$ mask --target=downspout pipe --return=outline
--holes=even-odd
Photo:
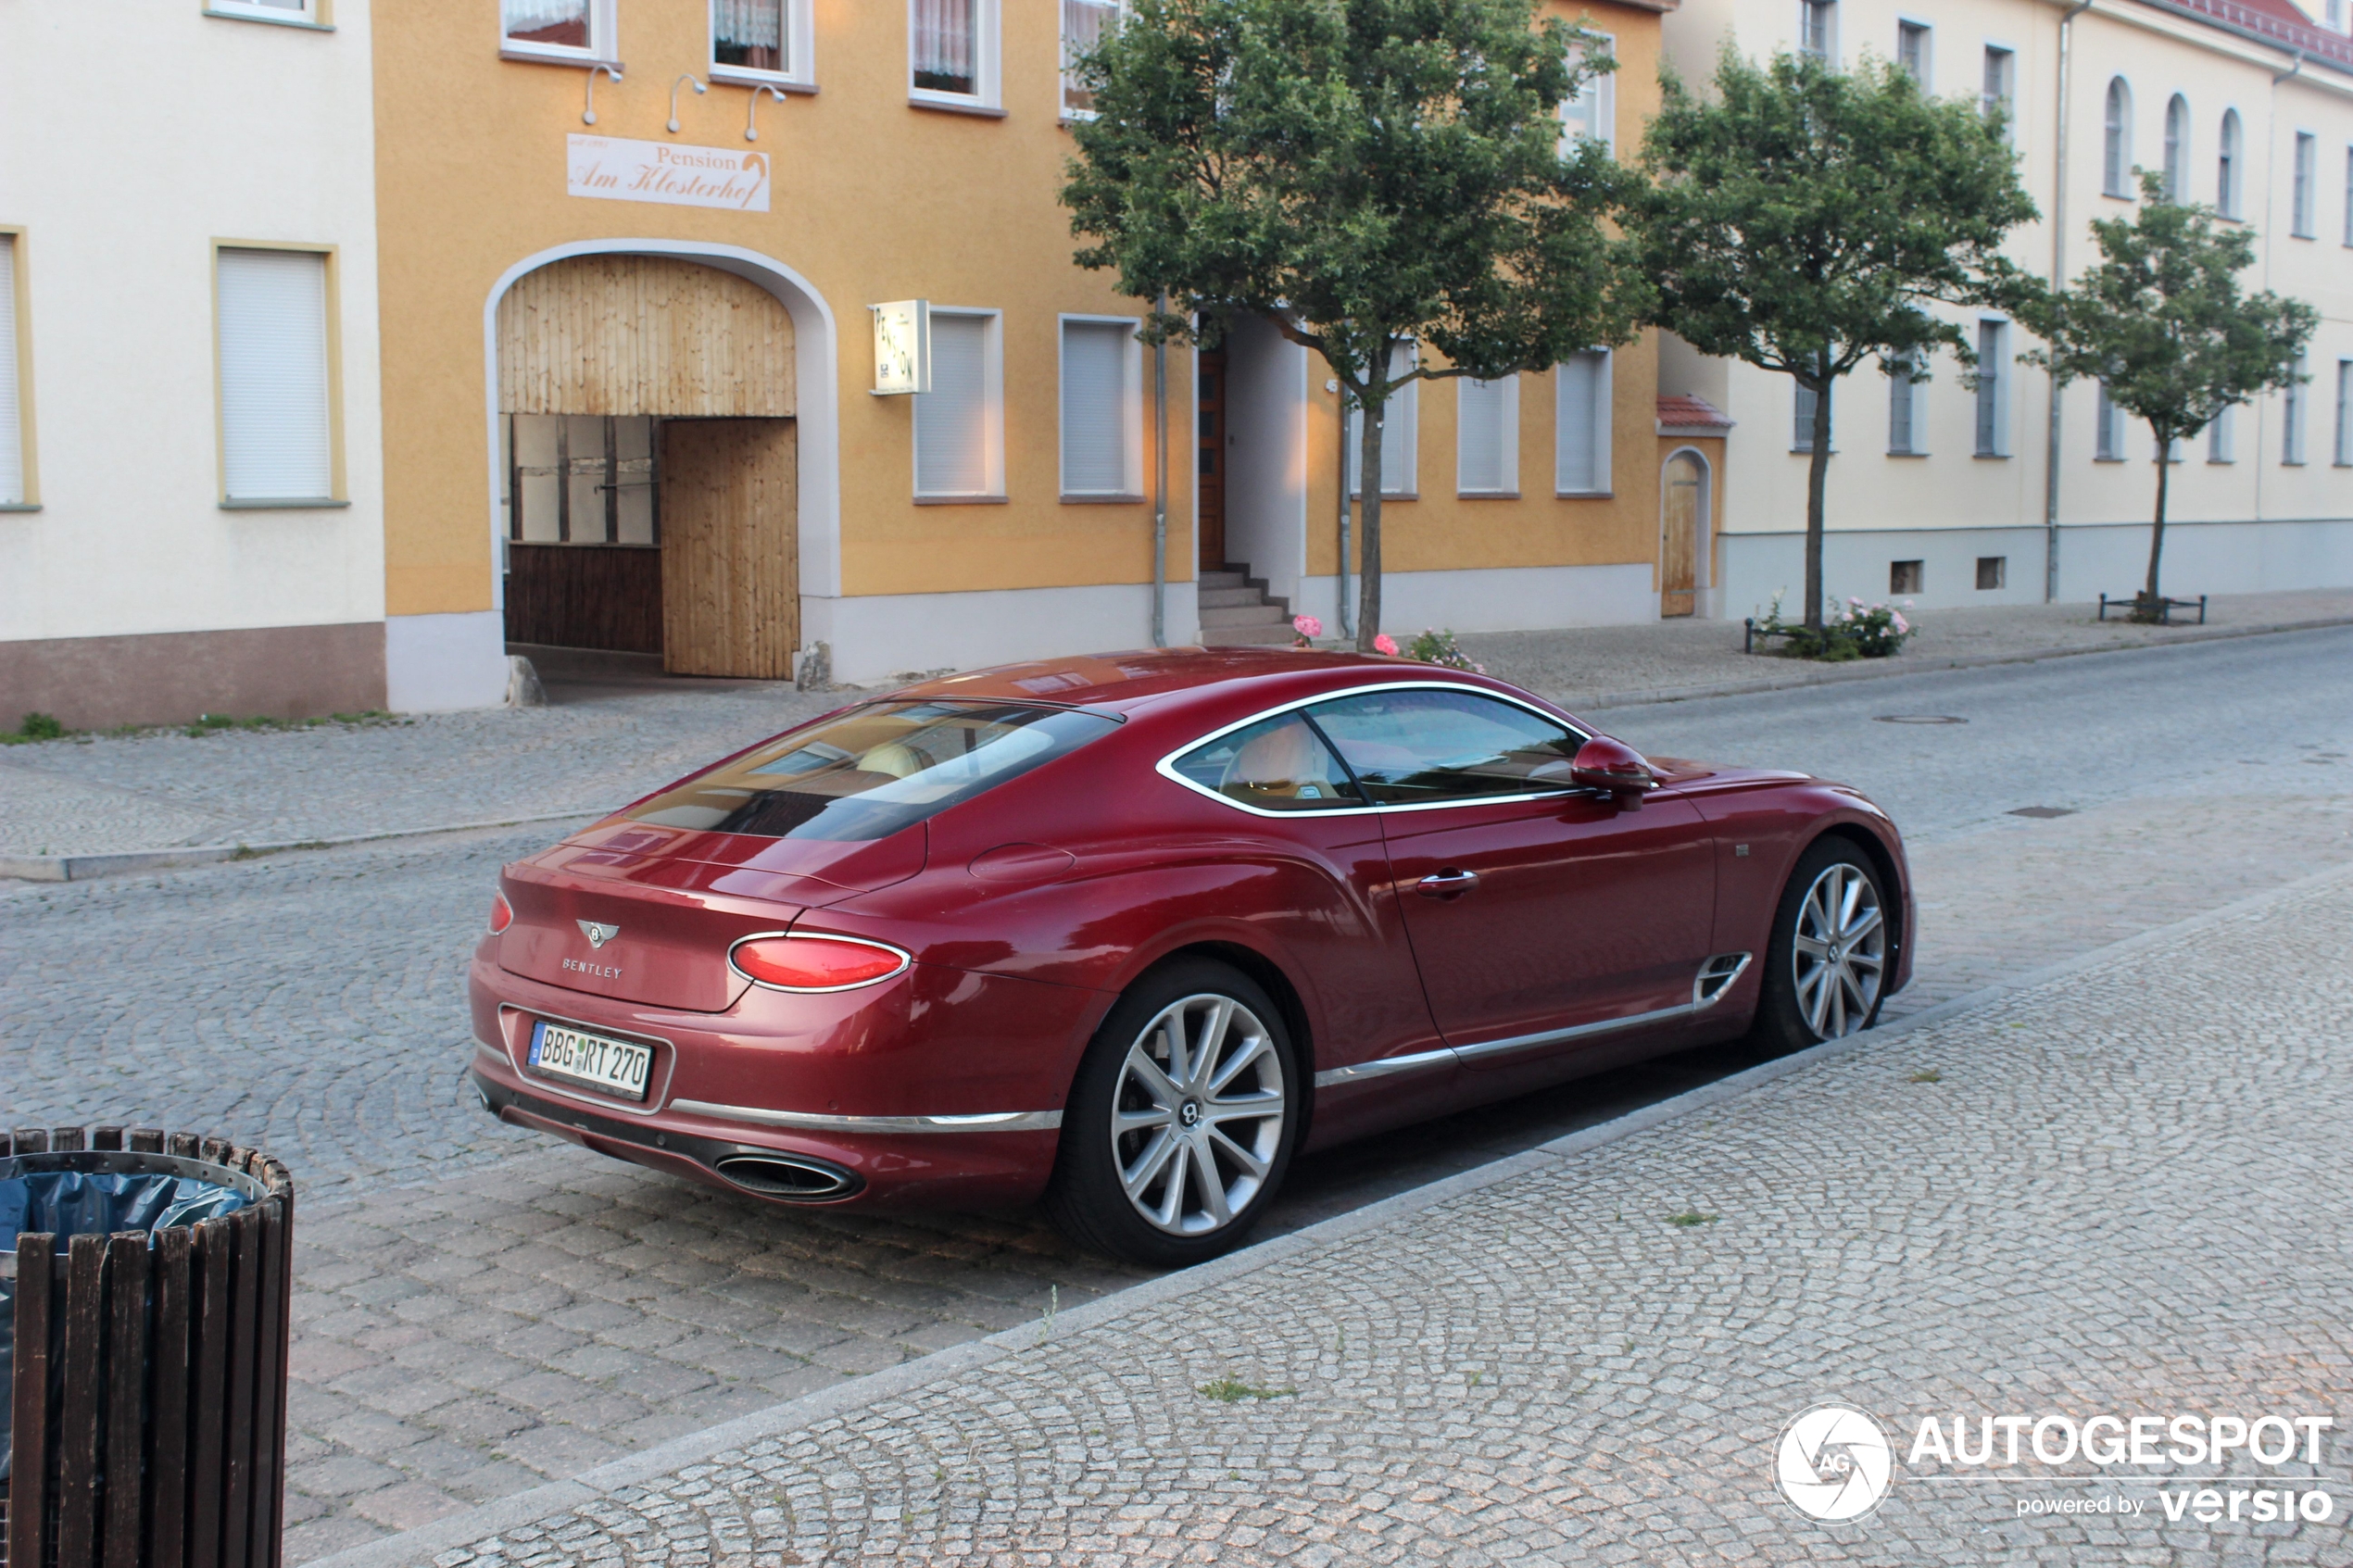
[[[2066,286],[2067,200],[2069,160],[2069,114],[2072,63],[2071,34],[2073,20],[2091,6],[2093,0],[2078,0],[2062,15],[2059,25],[2051,281],[2054,290]],[[2062,416],[2062,388],[2055,375],[2048,377],[2049,391],[2045,467],[2045,603],[2057,602],[2060,558],[2059,531]]]
[[[1167,583],[1165,547],[1167,535],[1168,443],[1167,352],[1164,337],[1154,345],[1155,413],[1155,446],[1156,467],[1153,521],[1151,637],[1153,647],[1166,646],[1165,607]],[[1163,318],[1166,316],[1167,297],[1164,290],[1157,297],[1156,310]]]

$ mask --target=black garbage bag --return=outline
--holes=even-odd
[[[0,1391],[12,1386],[16,1276],[13,1263],[19,1234],[55,1234],[61,1247],[69,1236],[145,1231],[152,1238],[156,1232],[232,1213],[247,1206],[248,1198],[234,1187],[191,1177],[152,1173],[107,1173],[49,1171],[0,1176],[0,1261],[7,1265],[0,1268]],[[9,1475],[11,1401],[0,1398],[0,1481]],[[52,1355],[53,1376],[64,1375],[63,1357]]]

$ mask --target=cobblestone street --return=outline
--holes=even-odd
[[[765,1210],[498,1127],[460,1093],[463,961],[497,867],[561,830],[534,826],[60,885],[0,883],[0,1075],[12,1121],[159,1120],[245,1136],[286,1159],[302,1185],[288,1560],[294,1563],[433,1521],[950,1347],[1098,1303],[1145,1276],[1074,1253],[1031,1215],[877,1219]],[[1919,974],[1891,1019],[2353,860],[2353,712],[2343,676],[2353,633],[2339,630],[1611,712],[1610,728],[1647,749],[1813,768],[1857,783],[1892,806],[1911,840],[1924,922]],[[1755,1065],[1732,1048],[1677,1058],[1322,1155],[1296,1169],[1267,1234],[1293,1232]],[[619,755],[651,783],[750,738],[745,693],[661,705],[636,699],[559,708],[516,765],[582,802],[613,798]],[[122,742],[124,747],[285,746],[280,770],[326,748],[305,734]],[[386,777],[402,777],[416,730],[361,732]],[[1306,1408],[1289,1399],[1213,1410],[1242,1429]],[[1414,1266],[1415,1278],[1453,1280],[1456,1239]],[[1881,723],[1889,713],[1966,718],[1949,726]],[[431,746],[413,771],[465,771]],[[2323,1346],[2264,1321],[2286,1350]],[[1631,1142],[1590,1157],[1604,1171],[1630,1157]],[[2300,950],[2343,953],[2316,927]],[[323,793],[354,786],[321,760]],[[1378,1558],[1369,1536],[1340,1555]],[[2004,1289],[1970,1273],[1957,1290]],[[1785,1257],[1757,1277],[1790,1278]]]

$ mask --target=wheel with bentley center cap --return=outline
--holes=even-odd
[[[1114,1005],[1083,1060],[1063,1117],[1061,1153],[1046,1206],[1057,1223],[1080,1245],[1151,1266],[1178,1267],[1216,1256],[1239,1243],[1270,1204],[1293,1152],[1302,1086],[1282,1015],[1259,985],[1234,969],[1209,960],[1184,960],[1150,973]]]
[[[1830,837],[1818,841],[1798,862],[1777,909],[1754,1032],[1761,1044],[1783,1049],[1796,1049],[1867,1029],[1876,1021],[1890,959],[1888,911],[1879,875],[1861,850],[1845,838]]]

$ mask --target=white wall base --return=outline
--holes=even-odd
[[[1151,584],[1150,583],[803,599],[803,646],[821,639],[830,644],[834,679],[855,685],[879,683],[899,672],[942,668],[971,669],[1012,661],[1151,646]],[[1199,637],[1196,584],[1187,580],[1166,584],[1165,637],[1170,646],[1189,644]]]
[[[1657,619],[1659,604],[1650,563],[1493,569],[1383,573],[1382,628],[1402,640],[1425,628],[1471,632],[1524,630],[1645,621]],[[1338,636],[1337,578],[1326,575],[1303,578],[1293,613],[1313,614],[1324,621],[1327,635]],[[1351,618],[1361,591],[1361,578],[1350,577]]]
[[[398,712],[425,712],[497,707],[505,701],[510,673],[502,612],[490,610],[475,612],[393,616],[384,621],[387,708]]]

